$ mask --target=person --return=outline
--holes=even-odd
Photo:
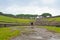
[[[33,26],[33,22],[31,22],[31,26]]]
[[[31,26],[32,30],[34,27],[33,26],[33,22],[31,22]]]

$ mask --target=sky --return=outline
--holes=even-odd
[[[60,0],[0,0],[0,12],[2,12],[8,14],[15,14],[13,15],[20,14],[36,14],[41,15],[43,13],[49,13],[53,15],[53,16],[60,15]]]

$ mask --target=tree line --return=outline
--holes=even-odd
[[[38,15],[26,14],[19,14],[15,15],[11,14],[6,14],[2,12],[0,12],[0,15],[11,17],[18,18],[22,18],[27,19],[36,18]]]
[[[28,14],[19,14],[15,15],[11,14],[6,14],[2,12],[0,12],[0,15],[11,17],[18,18],[30,19],[34,19],[38,16],[49,17],[53,16],[49,13],[44,13],[40,15],[36,15]]]

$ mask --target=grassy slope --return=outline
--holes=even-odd
[[[3,16],[0,15],[0,21],[8,22],[12,22],[16,23],[14,22],[21,23],[27,23],[27,24],[34,21],[35,20],[27,19],[22,19],[14,18]],[[60,21],[60,17],[55,17],[57,18],[47,18],[48,21]]]
[[[30,19],[24,19],[12,18],[4,16],[1,16],[0,14],[0,22],[9,22],[16,23],[14,22],[21,23],[27,23],[28,24],[29,23],[34,21]]]
[[[60,17],[55,17],[57,18],[47,18],[48,21],[60,21]]]

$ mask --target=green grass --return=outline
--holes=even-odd
[[[59,22],[60,21],[60,17],[55,17],[57,18],[47,18],[48,21],[55,21]]]
[[[21,33],[20,32],[19,30],[11,30],[11,28],[3,27],[5,28],[0,28],[0,40],[11,40],[9,39],[16,36]]]
[[[5,22],[17,23],[26,24],[30,24],[28,23],[35,21],[32,19],[33,20],[29,19],[22,19],[9,17],[3,16],[0,15],[0,23],[5,23],[3,22],[7,23]]]

